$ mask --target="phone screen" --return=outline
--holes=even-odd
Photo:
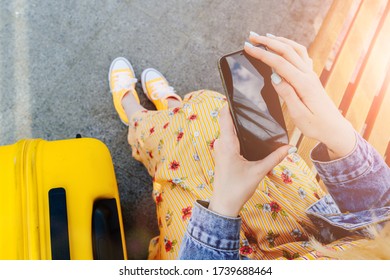
[[[225,56],[220,59],[220,65],[221,75],[226,91],[237,133],[240,143],[241,154],[248,160],[258,160],[263,158],[279,147],[288,143],[288,138],[279,98],[271,83],[271,78],[272,71],[270,67],[260,61],[249,56],[243,51],[239,51]]]

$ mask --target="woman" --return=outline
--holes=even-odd
[[[336,223],[345,218],[339,211],[359,212],[374,208],[376,216],[368,215],[366,225],[390,218],[385,207],[390,201],[390,171],[378,154],[354,130],[338,111],[326,94],[318,78],[312,70],[312,62],[304,47],[290,40],[272,35],[260,36],[251,32],[250,39],[251,43],[266,45],[268,52],[249,43],[245,43],[245,52],[274,68],[275,72],[272,76],[273,86],[286,103],[294,123],[305,135],[321,142],[312,152],[312,159],[334,199],[323,192],[305,163],[295,152],[294,148],[287,146],[281,147],[266,158],[257,162],[248,162],[239,155],[239,146],[227,108],[218,113],[227,103],[222,95],[207,90],[190,93],[182,101],[159,71],[146,68],[141,77],[144,93],[156,105],[157,111],[147,111],[140,104],[135,88],[136,79],[130,63],[121,57],[111,64],[109,78],[115,106],[123,122],[129,125],[128,141],[132,147],[133,156],[144,164],[153,178],[153,193],[156,204],[160,235],[151,241],[149,259],[176,259],[180,249],[180,258],[236,259],[243,256],[255,259],[298,258],[314,259],[321,257],[310,247],[309,236],[314,235],[329,243],[334,238],[340,239],[330,245],[333,250],[339,250],[364,241],[360,236],[346,236],[347,230]],[[328,226],[329,222],[339,227]],[[323,213],[333,213],[329,217]]]

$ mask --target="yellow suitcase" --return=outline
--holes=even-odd
[[[87,138],[55,141],[47,141],[39,139],[22,140],[12,145],[0,147],[0,259],[127,259],[120,203],[115,175],[111,157],[108,148],[99,140]]]

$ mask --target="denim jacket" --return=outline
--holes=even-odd
[[[365,228],[368,226],[390,220],[390,170],[377,151],[357,133],[357,141],[353,151],[345,157],[330,161],[326,146],[322,144],[317,145],[311,153],[311,158],[321,178],[327,187],[328,194],[308,208],[306,212],[313,222],[318,228],[321,236],[317,237],[323,242],[329,242],[352,233],[366,235]],[[193,213],[183,240],[179,254],[179,259],[240,259],[239,251],[241,219],[240,217],[235,218],[223,216],[208,210],[208,203],[204,201],[197,201],[194,206]]]

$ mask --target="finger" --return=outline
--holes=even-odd
[[[274,39],[285,43],[289,45],[294,48],[294,49],[298,54],[305,62],[308,65],[312,68],[312,60],[309,56],[306,47],[290,39],[284,37],[276,36],[274,37],[270,37]]]
[[[298,116],[302,118],[308,118],[311,114],[311,110],[308,108],[297,94],[297,93],[291,85],[286,82],[287,81],[282,80],[280,83],[276,84],[274,82],[272,83],[276,91],[286,104],[291,117],[294,119],[298,117]]]
[[[220,136],[214,140],[213,144],[212,153],[215,161],[221,160],[224,161],[228,160],[229,162],[232,157],[238,157],[240,154],[240,148],[239,141],[235,132],[234,126],[230,114],[227,104],[222,110],[221,108],[219,121],[220,125]]]
[[[283,160],[288,154],[289,149],[293,147],[286,145],[284,146],[280,147],[265,158],[262,160],[256,162],[254,166],[254,168],[258,176],[264,176]]]
[[[253,46],[249,46],[248,44],[245,44],[244,50],[251,56],[262,61],[269,66],[274,69],[275,72],[281,76],[291,84],[298,92],[304,89],[302,85],[305,85],[305,78],[304,73],[297,68],[284,58],[277,54],[267,51],[262,48]]]
[[[277,53],[299,69],[304,72],[310,71],[311,69],[302,58],[291,45],[290,45],[278,40],[264,36],[257,35],[251,34],[249,38],[252,43],[257,44],[261,44],[267,47],[268,51],[271,51]]]
[[[235,132],[235,128],[230,114],[229,107],[228,105],[225,106],[220,111],[219,119],[220,129],[221,133],[219,138],[224,140],[223,141],[233,142],[237,137]]]

